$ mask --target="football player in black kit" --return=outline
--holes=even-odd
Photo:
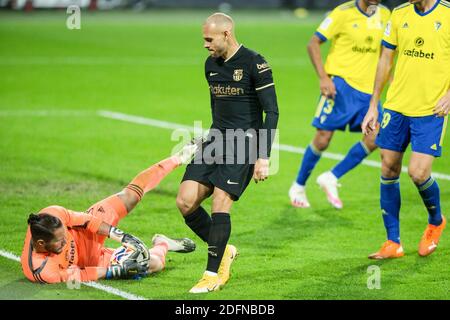
[[[234,201],[239,199],[252,178],[257,182],[267,179],[269,172],[269,160],[271,148],[278,122],[278,109],[275,89],[270,66],[261,55],[239,44],[234,36],[234,23],[231,17],[222,13],[216,13],[207,18],[203,26],[204,46],[210,54],[205,63],[205,76],[210,88],[212,117],[213,122],[207,139],[203,146],[203,152],[197,155],[187,167],[177,197],[177,205],[187,224],[202,240],[208,243],[208,259],[207,266],[202,278],[189,292],[194,293],[201,293],[219,290],[229,280],[231,264],[237,255],[237,249],[232,245],[227,244],[231,231],[230,210]],[[211,217],[200,204],[212,195],[212,212]]]

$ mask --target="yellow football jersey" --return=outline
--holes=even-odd
[[[316,35],[324,41],[331,40],[331,46],[325,64],[325,69],[328,74],[343,77],[349,85],[358,90],[372,95],[377,65],[381,48],[381,43],[384,29],[390,17],[390,10],[379,4],[375,13],[370,16],[363,12],[355,0],[343,4],[337,7],[326,17],[317,30]]]
[[[397,60],[394,75],[394,79],[388,90],[387,97],[384,107],[412,117],[433,115],[433,110],[440,98],[444,96],[450,87],[450,2],[438,0],[433,8],[426,12],[422,13],[412,4],[406,3],[394,9],[391,19],[386,28],[383,40],[383,45],[389,48],[397,50]]]

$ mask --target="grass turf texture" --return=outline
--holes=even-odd
[[[85,210],[93,203],[118,191],[141,170],[169,155],[176,142],[170,140],[172,131],[102,118],[96,115],[96,110],[105,109],[189,125],[201,119],[206,127],[210,124],[209,92],[203,73],[203,63],[207,53],[202,47],[201,23],[210,12],[165,11],[142,13],[82,13],[82,29],[71,31],[65,28],[66,11],[29,13],[0,13],[0,206],[2,214],[0,248],[20,256],[28,214],[49,205],[58,204],[74,210]],[[436,253],[425,259],[417,256],[417,245],[427,222],[427,214],[416,189],[406,175],[402,175],[401,233],[406,256],[398,261],[372,262],[366,256],[377,250],[386,238],[379,207],[379,169],[362,165],[343,178],[341,194],[345,207],[341,212],[332,209],[314,182],[317,175],[336,164],[335,160],[321,159],[308,184],[308,195],[313,208],[301,211],[290,206],[287,192],[297,172],[302,155],[281,151],[280,172],[263,183],[251,184],[243,197],[232,209],[232,233],[230,241],[238,247],[242,255],[232,267],[233,277],[222,291],[205,295],[193,295],[186,293],[199,279],[206,265],[206,246],[185,225],[175,205],[177,187],[184,171],[182,167],[165,179],[157,189],[147,195],[131,215],[120,223],[121,228],[149,242],[154,232],[176,237],[188,236],[197,241],[198,251],[187,255],[169,253],[166,271],[140,281],[101,281],[106,284],[149,299],[448,299],[450,276],[446,272],[450,255],[450,238],[446,230]],[[305,46],[323,15],[317,14],[300,21],[288,12],[243,12],[235,14],[238,40],[264,55],[272,65],[280,107],[280,143],[306,147],[315,132],[310,123],[315,111],[318,95],[318,82],[307,56]],[[113,299],[117,297],[92,288],[69,290],[63,285],[41,286],[28,283],[21,272],[20,264],[0,257],[0,290],[2,299]],[[337,133],[328,151],[343,154],[360,138],[357,134]],[[371,264],[381,267],[381,290],[369,290],[367,269]],[[443,212],[449,212],[450,180],[440,180]],[[443,157],[435,162],[434,171],[448,173],[449,151],[445,149]],[[45,116],[32,112],[41,110],[54,111]],[[378,151],[369,158],[379,161]],[[108,240],[107,245],[117,246]]]

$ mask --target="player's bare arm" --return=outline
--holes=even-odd
[[[395,50],[383,47],[380,59],[377,67],[376,80],[375,78],[374,91],[370,103],[369,111],[367,113],[363,121],[362,126],[363,135],[367,135],[376,130],[378,115],[378,108],[377,108],[380,98],[382,92],[387,81],[388,81],[393,64],[395,54]]]
[[[334,99],[336,94],[336,89],[334,83],[326,72],[324,66],[321,55],[320,46],[323,42],[317,35],[313,35],[307,47],[308,53],[312,63],[320,80],[320,88],[322,95]]]

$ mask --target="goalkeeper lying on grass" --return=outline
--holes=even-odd
[[[141,240],[129,234],[124,233],[115,227],[137,204],[141,200],[145,193],[156,187],[163,178],[181,164],[188,163],[198,149],[200,141],[195,141],[185,146],[179,153],[150,167],[139,174],[119,193],[111,196],[91,206],[86,213],[75,212],[59,206],[51,206],[43,209],[37,214],[30,214],[28,221],[28,227],[21,259],[22,268],[26,277],[33,282],[46,283],[54,283],[77,280],[82,281],[94,281],[98,279],[128,279],[160,271],[164,268],[166,251],[187,252],[195,251],[195,243],[189,239],[171,239],[162,235],[154,235],[153,240],[153,246],[149,251]],[[122,247],[117,250],[103,247],[106,236],[121,243]]]

